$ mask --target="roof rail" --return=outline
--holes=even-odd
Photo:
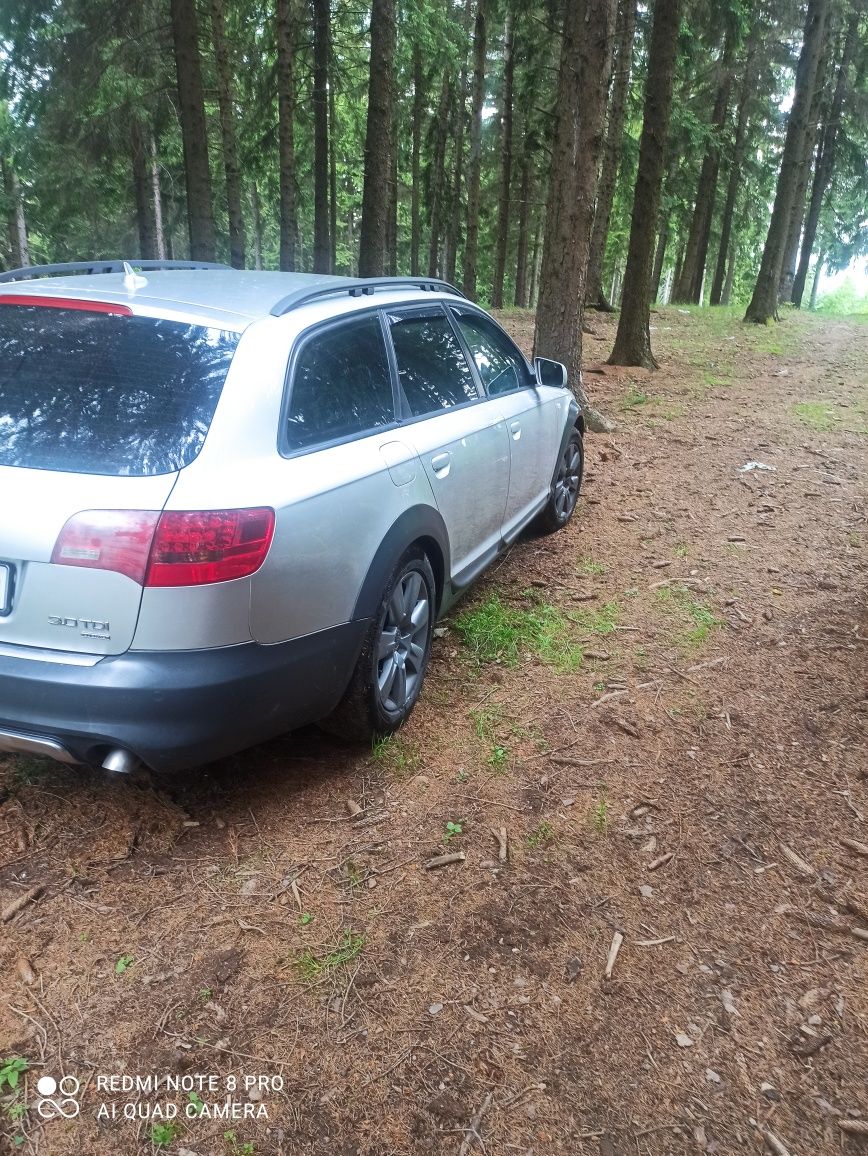
[[[26,279],[79,274],[124,273],[126,264],[132,265],[133,269],[146,271],[174,269],[178,270],[211,269],[228,270],[230,266],[218,263],[176,260],[148,260],[132,259],[127,262],[123,260],[102,260],[28,266],[0,273],[0,284]]]
[[[296,289],[278,301],[270,310],[271,315],[277,317],[284,315],[292,310],[319,298],[345,294],[354,297],[373,295],[376,290],[385,290],[401,288],[414,288],[422,291],[445,292],[464,298],[464,294],[454,286],[445,281],[434,278],[420,277],[393,277],[369,278],[335,277],[330,284],[316,287]]]

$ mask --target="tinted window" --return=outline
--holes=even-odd
[[[412,414],[421,416],[440,409],[446,409],[478,398],[470,368],[446,314],[438,313],[429,315],[399,315],[390,317],[391,329],[400,380]]]
[[[377,316],[370,316],[340,324],[311,337],[302,348],[295,365],[286,428],[287,445],[291,450],[362,432],[392,423],[395,419],[391,380],[382,331]]]
[[[488,395],[494,396],[525,387],[530,384],[526,365],[510,342],[493,323],[476,313],[454,309],[455,316],[479,372],[482,381]]]
[[[172,472],[192,462],[203,444],[238,341],[238,334],[163,320],[33,306],[0,305],[0,464],[81,473],[140,476]]]

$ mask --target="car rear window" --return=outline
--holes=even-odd
[[[210,425],[240,335],[234,332],[160,319],[13,304],[0,306],[0,464],[67,472],[142,476],[173,472],[190,463],[199,453]]]

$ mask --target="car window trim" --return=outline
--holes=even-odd
[[[372,307],[315,322],[296,335],[290,352],[285,375],[277,435],[277,451],[282,458],[289,459],[352,442],[395,429],[400,423],[399,395],[397,391],[395,374],[390,353],[390,343],[384,331],[380,308]],[[384,344],[391,388],[393,421],[385,425],[368,427],[343,436],[317,441],[305,447],[289,448],[286,426],[294,381],[294,372],[301,352],[311,339],[321,333],[371,316],[377,319]]]
[[[398,411],[400,415],[399,425],[404,425],[459,411],[480,402],[490,400],[483,387],[472,358],[468,358],[468,351],[443,301],[430,302],[401,303],[397,306],[382,306],[383,321],[388,333],[388,344],[391,354],[400,404]],[[456,337],[462,354],[468,367],[477,396],[453,406],[435,409],[423,414],[413,414],[400,381],[397,358],[392,339],[390,317],[395,316],[400,317],[414,315],[445,316],[448,324]]]
[[[462,311],[481,318],[494,326],[517,356],[520,362],[526,367],[527,375],[527,382],[503,394],[494,394],[494,398],[508,395],[522,390],[535,388],[535,376],[531,364],[510,336],[493,317],[482,309],[468,301],[466,310],[463,305],[454,310],[451,302],[446,305],[447,312],[452,316],[453,326],[460,332],[460,323],[459,318]],[[473,368],[479,378],[480,384],[487,398],[489,396],[478,372],[478,368],[462,333],[460,335]]]

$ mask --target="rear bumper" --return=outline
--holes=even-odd
[[[52,742],[75,761],[99,764],[110,749],[122,746],[155,770],[178,770],[207,763],[326,716],[339,702],[349,682],[369,622],[360,620],[281,644],[262,646],[255,643],[207,650],[180,652],[131,652],[84,667],[0,655],[0,749],[26,749],[26,740],[36,740],[30,750],[65,760],[49,746]]]

